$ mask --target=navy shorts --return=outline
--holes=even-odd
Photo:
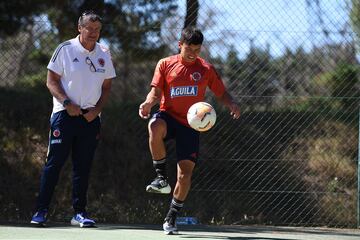
[[[164,120],[167,124],[167,134],[165,138],[165,142],[166,141],[173,138],[176,142],[176,149],[177,161],[186,160],[190,160],[196,163],[199,153],[199,139],[200,133],[197,131],[180,123],[164,111],[160,111],[155,113],[152,117],[154,119],[159,118]]]

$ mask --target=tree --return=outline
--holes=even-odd
[[[122,79],[116,84],[123,84],[122,88],[129,92],[133,87],[128,88],[128,83],[136,84],[144,78],[148,79],[148,73],[137,68],[146,61],[146,67],[151,68],[151,61],[162,56],[167,47],[161,39],[161,33],[162,25],[166,18],[172,15],[174,11],[177,7],[176,0],[139,0],[135,1],[129,0],[93,0],[73,1],[53,0],[50,6],[46,0],[35,0],[33,1],[8,1],[0,4],[0,13],[3,18],[13,20],[6,22],[2,20],[0,24],[4,26],[0,30],[0,34],[7,36],[10,34],[22,33],[26,29],[26,33],[31,35],[30,42],[31,46],[26,45],[27,53],[22,54],[22,57],[16,58],[17,65],[20,65],[33,48],[49,49],[47,45],[33,38],[34,33],[38,31],[45,31],[53,37],[51,43],[59,44],[61,42],[73,37],[77,35],[77,23],[79,15],[85,10],[93,10],[103,17],[103,26],[101,36],[101,40],[111,43],[109,47],[112,48],[114,62],[120,64],[121,74]],[[5,42],[11,42],[11,40],[5,39],[1,39]],[[139,76],[132,76],[131,71],[135,74]],[[0,49],[4,55],[5,49]],[[13,79],[18,78],[15,73]],[[36,50],[38,57],[40,52]],[[9,64],[13,64],[9,58]],[[139,96],[138,92],[133,96]],[[39,29],[41,24],[43,29]],[[140,89],[143,89],[143,83]],[[125,94],[121,94],[126,98]],[[6,26],[7,23],[10,27]]]
[[[113,47],[117,49],[119,54],[114,60],[120,63],[121,74],[119,83],[121,83],[120,89],[124,89],[120,93],[123,100],[131,100],[130,96],[141,96],[144,90],[144,80],[148,81],[149,69],[153,69],[152,62],[157,60],[161,56],[163,56],[167,48],[161,38],[161,32],[162,26],[165,21],[177,8],[175,4],[175,0],[151,0],[127,1],[116,0],[106,2],[104,11],[107,13],[104,16],[104,22],[112,24],[106,24],[101,35],[111,42]],[[141,65],[145,63],[146,69]]]
[[[360,2],[357,0],[352,0],[352,5],[350,15],[351,23],[353,31],[356,33],[355,40],[356,38],[355,45],[359,53],[360,45]]]
[[[341,105],[344,110],[352,111],[358,107],[359,97],[360,97],[359,90],[357,86],[358,82],[358,74],[359,70],[358,66],[346,64],[339,64],[333,73],[331,78],[332,82],[332,96],[338,98],[341,104]]]
[[[351,23],[354,31],[359,37],[360,35],[360,2],[357,0],[352,0],[352,5],[350,15]]]
[[[229,90],[234,91],[234,93],[237,88],[241,88],[240,84],[242,80],[238,79],[242,65],[242,63],[238,57],[238,53],[234,46],[235,45],[231,45],[225,61],[224,72],[224,77],[228,79]]]
[[[199,4],[198,0],[186,0],[186,13],[184,27],[185,28],[189,26],[196,26],[197,24],[198,15],[199,9]]]
[[[39,15],[44,9],[47,2],[46,0],[38,0],[28,1],[17,0],[13,1],[1,1],[0,6],[0,40],[8,36],[16,34],[19,30],[33,23],[34,18],[32,17],[35,15]]]
[[[59,40],[63,41],[72,37],[77,34],[77,30],[78,18],[80,14],[86,10],[93,10],[100,15],[106,14],[104,12],[105,5],[104,0],[91,0],[77,1],[73,1],[53,0],[51,7],[47,9],[45,13],[47,14],[49,19],[53,26],[57,29],[58,33]]]
[[[249,105],[251,105],[254,110],[259,110],[259,106],[260,107],[270,108],[272,104],[272,98],[265,98],[267,97],[276,95],[277,90],[276,86],[278,81],[277,77],[276,70],[273,65],[273,59],[268,49],[262,49],[251,45],[250,51],[247,56],[244,60],[242,66],[240,70],[239,78],[242,82],[242,86],[240,90],[242,91],[242,95],[249,96],[254,96],[249,101]]]

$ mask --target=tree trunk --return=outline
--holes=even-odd
[[[186,0],[186,15],[185,19],[184,28],[188,27],[189,26],[195,26],[197,25],[197,21],[199,8],[199,4],[198,0]]]

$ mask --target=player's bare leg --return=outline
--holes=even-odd
[[[183,160],[178,162],[177,169],[177,182],[173,194],[173,198],[171,202],[170,207],[164,222],[163,227],[165,234],[177,234],[178,232],[176,224],[176,218],[178,213],[182,208],[191,186],[191,179],[193,170],[195,166],[195,162],[188,160]]]
[[[166,122],[162,119],[159,118],[155,119],[151,119],[148,125],[149,139],[149,146],[152,157],[154,160],[159,159],[165,158],[166,156],[166,151],[165,146],[164,139],[166,136],[167,131],[167,127]]]
[[[191,179],[193,170],[195,166],[195,162],[188,160],[183,160],[179,162],[177,166],[177,180],[173,195],[175,198],[183,202],[186,198],[191,186]]]
[[[171,188],[167,182],[166,163],[166,152],[164,140],[167,130],[167,126],[165,121],[159,118],[155,118],[157,119],[152,119],[149,123],[148,127],[149,135],[149,146],[153,161],[153,164],[157,174],[157,176],[151,184],[146,187],[147,192],[167,194],[171,192]]]

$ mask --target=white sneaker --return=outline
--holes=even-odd
[[[156,177],[152,183],[146,187],[146,191],[152,193],[168,194],[171,192],[171,188],[169,184],[168,185],[167,180],[161,177]]]
[[[71,220],[71,225],[76,225],[82,227],[80,228],[87,227],[91,227],[95,226],[95,221],[87,217],[86,213],[78,213],[74,215],[74,216]]]
[[[175,235],[179,234],[178,231],[175,219],[165,219],[165,221],[163,225],[163,229],[165,234],[168,235]]]

